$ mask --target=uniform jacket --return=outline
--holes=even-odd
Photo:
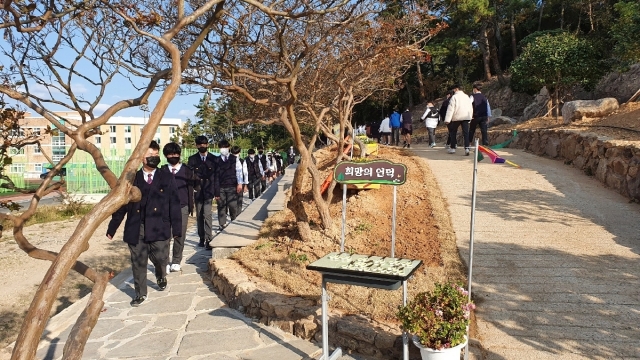
[[[216,160],[217,157],[208,152],[205,163],[202,160],[200,152],[192,155],[188,158],[187,164],[194,172],[197,178],[198,178],[199,188],[194,188],[194,197],[196,201],[212,200],[215,196],[214,195],[215,172]]]
[[[182,164],[185,170],[185,180],[187,184],[187,189],[188,208],[189,214],[193,213],[194,203],[194,191],[199,191],[200,186],[199,178],[195,174],[192,168],[186,164]],[[165,165],[160,169],[167,172],[173,176],[170,169],[168,165]],[[180,189],[177,190],[180,191]]]
[[[171,239],[172,234],[181,234],[182,219],[179,196],[171,174],[157,168],[155,172],[144,210],[141,205],[144,201],[128,203],[114,213],[108,227],[107,234],[113,236],[126,215],[124,234],[123,238],[125,243],[135,245],[139,242],[141,222],[141,210],[145,214],[144,225],[146,243]],[[133,185],[140,188],[145,181],[142,169],[136,173]]]

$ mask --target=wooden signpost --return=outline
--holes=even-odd
[[[328,332],[328,303],[329,297],[325,285],[330,282],[392,290],[398,289],[402,284],[403,290],[403,305],[407,304],[407,281],[423,262],[421,260],[401,259],[395,258],[395,238],[396,218],[397,186],[406,183],[407,169],[405,165],[384,160],[376,160],[364,162],[345,161],[337,164],[334,170],[334,179],[343,185],[342,233],[339,253],[331,253],[308,265],[307,269],[318,271],[322,274],[322,331],[323,353],[320,360],[334,360],[342,356],[342,350],[338,347],[331,355],[329,351]],[[392,245],[391,243],[391,257],[382,257],[345,253],[344,249],[346,218],[346,197],[348,184],[381,184],[393,186]],[[408,360],[408,334],[403,331],[403,359]]]

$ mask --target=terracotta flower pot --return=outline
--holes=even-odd
[[[454,347],[438,350],[433,349],[425,347],[421,344],[418,337],[413,336],[413,341],[414,345],[420,349],[421,356],[423,360],[460,360],[460,355],[461,349],[466,346],[467,340],[466,336],[464,342]]]

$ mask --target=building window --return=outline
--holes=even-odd
[[[176,131],[176,127],[174,126],[170,126],[169,129],[169,133],[172,135],[174,135]]]
[[[40,173],[42,173],[42,165],[41,163],[37,163],[35,164],[34,165],[34,171]]]
[[[19,163],[15,164],[11,164],[10,171],[12,173],[24,173],[25,171],[25,164],[23,163]]]
[[[116,144],[117,140],[115,139],[118,139],[114,136],[111,136],[110,139],[110,143],[112,144]]]
[[[116,132],[116,127],[115,125],[111,125],[110,128],[110,132],[115,134]]]
[[[13,137],[23,137],[25,136],[24,131],[24,129],[20,128],[18,129],[12,129],[10,132],[10,136]]]
[[[33,135],[36,136],[40,136],[41,129],[38,127],[34,127],[32,130]]]
[[[58,130],[55,135],[52,136],[52,160],[55,162],[60,161],[64,157],[66,153],[65,144],[65,134]]]
[[[95,136],[95,143],[97,144],[101,144],[101,137],[99,136]]]
[[[132,127],[130,126],[125,126],[124,128],[124,132],[127,133],[131,133],[132,129]]]
[[[9,151],[9,154],[12,156],[20,155],[24,155],[24,148],[15,148],[11,147]]]
[[[42,153],[40,147],[37,145],[33,145],[33,153],[36,154],[40,154]]]
[[[131,144],[131,139],[132,138],[128,137],[123,138],[125,139],[125,144]]]

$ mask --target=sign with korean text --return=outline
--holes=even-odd
[[[375,161],[361,162],[344,161],[337,164],[334,170],[334,178],[338,183],[345,184],[368,184],[401,185],[406,182],[406,175],[407,169],[404,164],[397,163],[393,163],[387,160],[373,160]]]

